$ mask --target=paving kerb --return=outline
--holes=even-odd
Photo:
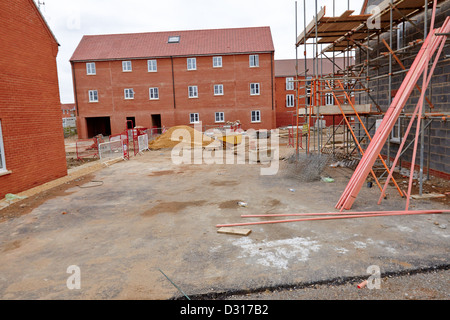
[[[171,299],[184,297],[161,271],[189,296],[213,297],[218,294],[251,291],[352,278],[368,278],[367,268],[372,265],[379,266],[382,274],[449,265],[448,243],[449,229],[439,228],[449,222],[449,215],[432,215],[383,217],[329,221],[314,221],[250,226],[250,236],[240,236],[217,233],[216,224],[261,220],[256,218],[240,218],[242,214],[309,212],[332,212],[352,172],[342,168],[328,172],[335,180],[332,184],[321,181],[303,183],[281,176],[260,176],[261,165],[175,165],[170,160],[170,151],[151,151],[139,156],[93,172],[94,180],[103,182],[97,187],[83,188],[75,187],[66,191],[67,195],[50,199],[29,214],[0,223],[0,296],[4,299]],[[355,203],[353,211],[374,210],[403,210],[405,199],[393,196],[376,206],[379,190],[375,188],[363,188]],[[66,269],[74,264],[81,270],[81,289],[68,289],[66,281],[71,276]],[[439,209],[434,202],[421,200],[412,202],[412,209]],[[247,208],[236,205],[239,199],[248,203]]]

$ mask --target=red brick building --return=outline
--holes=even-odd
[[[308,91],[308,97],[305,93],[305,60],[299,58],[298,62],[294,59],[287,59],[283,60],[275,60],[275,85],[276,127],[296,126],[296,119],[295,117],[297,102],[304,115],[306,99],[310,99],[310,94]],[[329,75],[333,73],[333,62],[327,59],[318,59],[319,69],[322,75]],[[331,93],[325,93],[321,99],[320,105],[325,107],[327,106],[336,105],[334,98]],[[314,68],[314,63],[313,59],[307,59],[306,64],[307,76],[309,79]],[[343,68],[344,62],[344,58],[335,58],[335,68]],[[323,116],[327,126],[331,125],[333,120],[333,116]],[[299,99],[296,99],[297,83],[299,87]],[[339,121],[343,118],[339,115],[334,117],[335,121]],[[296,68],[298,68],[298,78],[296,78]],[[302,118],[300,124],[305,120]]]
[[[67,103],[65,104],[61,104],[61,108],[62,118],[76,117],[75,116],[76,112],[76,108],[74,103]]]
[[[268,27],[244,28],[103,35],[84,36],[71,58],[79,138],[91,137],[100,133],[104,135],[122,133],[129,120],[134,126],[153,127],[170,127],[178,125],[191,125],[201,121],[204,127],[222,125],[228,121],[233,122],[239,119],[243,129],[275,129],[275,117],[274,48],[269,26]]]
[[[7,193],[18,193],[27,189],[44,183],[67,174],[67,170],[63,136],[63,129],[61,123],[61,112],[56,59],[59,45],[40,12],[32,0],[1,0],[0,5],[1,18],[0,23],[0,37],[1,41],[0,52],[0,198]]]

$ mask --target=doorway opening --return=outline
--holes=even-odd
[[[161,134],[162,133],[162,129],[161,116],[160,114],[153,114],[151,115],[152,125],[152,131],[154,130],[157,134]]]
[[[135,117],[126,117],[127,129],[132,129],[136,126]]]
[[[107,136],[111,135],[111,128],[110,117],[93,117],[89,118],[86,118],[87,133],[89,138],[95,137],[97,135],[102,134],[103,136]]]

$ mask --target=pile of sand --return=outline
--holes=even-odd
[[[176,126],[169,129],[164,133],[153,141],[149,142],[149,150],[155,150],[175,147],[177,145],[187,137],[187,133],[180,135],[172,135],[176,129],[184,129],[188,131],[190,135],[190,143],[192,147],[199,145],[203,147],[208,145],[215,140],[213,139],[192,128],[188,126]],[[194,133],[200,136],[202,140],[201,143],[197,143],[194,139]]]

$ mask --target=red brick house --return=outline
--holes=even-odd
[[[1,41],[0,52],[0,198],[9,193],[17,193],[52,180],[67,175],[67,169],[64,145],[57,71],[56,57],[59,45],[40,12],[32,0],[2,0],[0,4],[0,10],[2,17],[0,21],[0,37]]]
[[[76,108],[74,103],[67,103],[65,104],[61,104],[61,108],[62,118],[76,117],[75,116],[76,112]]]
[[[134,34],[91,35],[83,37],[70,60],[72,66],[78,130],[79,138],[88,138],[100,133],[104,135],[121,133],[125,128],[129,120],[134,126],[153,127],[170,127],[178,125],[191,125],[201,121],[204,127],[221,125],[227,122],[240,121],[243,129],[275,129],[274,74],[274,49],[270,27],[256,27],[254,28],[242,28],[140,33]]]
[[[275,60],[275,85],[276,127],[296,126],[296,120],[295,116],[297,103],[304,114],[304,110],[307,97],[305,93],[305,60],[299,58],[298,62],[294,59],[286,59],[282,60]],[[326,59],[318,59],[319,69],[322,75],[329,75],[333,73],[333,61]],[[323,95],[321,103],[322,107],[336,105],[332,94],[328,93]],[[306,62],[307,77],[310,77],[314,66],[313,59],[307,59]],[[334,65],[338,68],[342,68],[344,64],[344,58],[335,58]],[[327,126],[333,124],[333,116],[323,116]],[[335,123],[340,121],[342,117],[338,115],[334,117]],[[299,87],[299,99],[296,98],[297,82]],[[298,68],[298,78],[296,78],[296,68]],[[302,118],[300,124],[305,120]]]

